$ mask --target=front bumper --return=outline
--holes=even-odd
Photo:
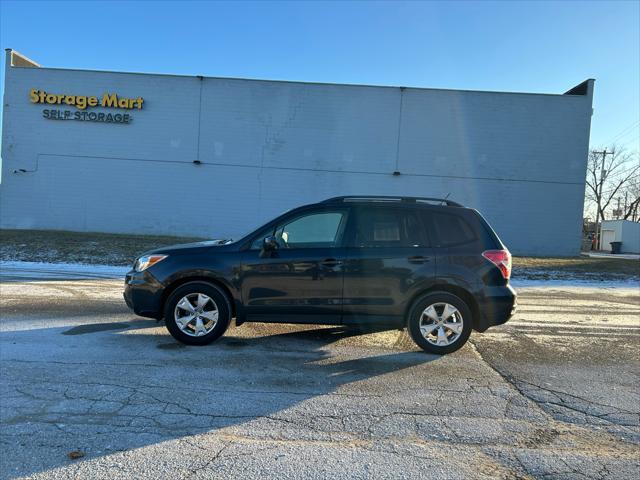
[[[138,315],[151,318],[159,319],[163,317],[162,306],[162,299],[164,287],[152,274],[147,271],[139,272],[132,270],[126,274],[125,281],[125,288],[123,294],[124,299],[128,307]]]
[[[482,332],[493,326],[504,324],[517,312],[517,292],[509,285],[497,287],[486,287],[484,294],[478,304],[479,310],[479,314],[474,326],[477,331]]]

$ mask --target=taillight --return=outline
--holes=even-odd
[[[508,280],[510,278],[512,267],[512,260],[510,252],[505,249],[503,250],[488,250],[483,252],[482,256],[489,260],[499,268],[501,272],[503,277]]]

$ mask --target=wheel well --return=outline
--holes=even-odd
[[[227,286],[222,282],[209,277],[204,277],[195,276],[189,277],[182,278],[169,285],[164,291],[161,299],[162,311],[164,311],[164,307],[167,299],[175,290],[186,283],[199,282],[208,283],[217,287],[224,293],[227,298],[231,309],[232,317],[236,317],[236,307],[234,298]]]
[[[436,285],[427,289],[420,291],[412,298],[407,307],[405,314],[405,318],[406,320],[411,309],[416,301],[421,297],[427,294],[438,292],[443,292],[450,293],[457,296],[465,302],[469,307],[472,313],[472,324],[475,330],[480,315],[479,308],[474,296],[465,289],[454,285],[444,284]]]

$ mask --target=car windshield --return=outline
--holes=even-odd
[[[243,239],[252,234],[259,231],[272,221],[272,219],[270,219],[265,222],[255,227],[248,229],[244,230],[241,235],[236,235],[232,238],[224,238],[221,240],[219,240],[221,244],[225,245],[233,243]],[[291,210],[287,210],[278,215],[274,216],[273,219],[277,218]]]

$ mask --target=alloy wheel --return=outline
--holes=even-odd
[[[216,303],[213,299],[206,295],[201,293],[190,293],[177,302],[174,312],[174,316],[175,322],[179,329],[187,335],[196,337],[205,335],[211,332],[217,323],[219,314],[218,308]]]
[[[454,306],[448,303],[434,303],[423,310],[420,319],[419,326],[422,336],[430,343],[436,346],[448,346],[456,342],[463,332],[463,318],[459,310]]]

